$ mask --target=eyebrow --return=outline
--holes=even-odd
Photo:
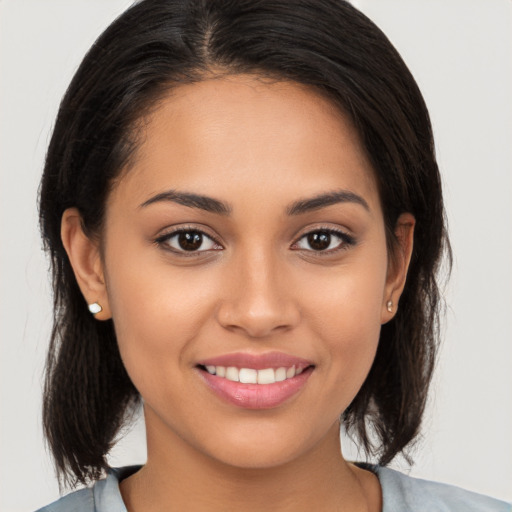
[[[368,211],[370,211],[368,203],[360,196],[350,191],[344,190],[339,190],[320,194],[311,198],[299,200],[290,205],[287,210],[287,215],[298,215],[329,206],[341,203],[355,203],[361,205]]]
[[[233,209],[228,204],[219,200],[210,197],[192,193],[180,192],[174,190],[170,190],[156,195],[146,201],[139,206],[143,208],[158,202],[165,202],[169,201],[177,203],[187,207],[196,208],[212,213],[224,215],[229,215]]]
[[[142,209],[152,204],[160,202],[174,202],[192,208],[197,208],[208,212],[227,216],[231,214],[232,208],[228,203],[203,195],[185,192],[179,192],[175,190],[171,190],[158,194],[152,197],[140,205]],[[301,199],[291,204],[286,210],[288,215],[293,216],[302,214],[340,203],[353,203],[361,205],[368,211],[370,211],[368,204],[362,197],[350,191],[344,190],[339,190],[320,194],[306,199]]]

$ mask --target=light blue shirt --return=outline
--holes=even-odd
[[[448,485],[410,477],[388,468],[360,464],[361,466],[374,472],[379,479],[382,488],[383,498],[383,512],[512,512],[512,505],[505,502]],[[76,491],[41,509],[36,512],[127,512],[119,488],[119,482],[134,472],[139,468],[134,466],[116,469],[111,469],[108,473],[107,478],[97,481],[92,487]]]

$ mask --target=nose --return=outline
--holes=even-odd
[[[242,255],[229,267],[221,300],[217,313],[219,323],[228,330],[242,332],[247,336],[253,338],[262,338],[270,336],[276,332],[289,330],[296,326],[300,319],[300,312],[297,299],[292,291],[289,275],[283,268],[283,263],[280,264],[277,257],[261,252],[253,253],[248,257]]]

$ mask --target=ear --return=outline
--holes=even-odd
[[[391,320],[395,315],[397,310],[400,297],[404,288],[413,248],[415,220],[414,216],[409,213],[402,213],[399,217],[396,223],[394,232],[397,242],[394,252],[389,258],[388,271],[385,290],[382,307],[382,318],[381,323],[383,324]]]
[[[70,208],[64,211],[61,221],[61,238],[69,259],[79,286],[88,305],[97,302],[103,309],[94,315],[97,320],[106,320],[111,318],[110,310],[104,276],[103,265],[99,248],[99,243],[86,235],[83,229],[81,216],[77,208]]]

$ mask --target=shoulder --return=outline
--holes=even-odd
[[[119,487],[119,481],[132,474],[140,468],[140,466],[127,467],[109,470],[106,478],[95,482],[91,487],[78,490],[63,497],[51,504],[40,509],[35,512],[126,512],[126,508],[123,502]]]
[[[453,486],[411,477],[394,470],[382,467],[374,467],[373,469],[377,475],[381,484],[383,496],[383,512],[512,512],[511,504]]]
[[[51,504],[37,510],[36,512],[84,512],[95,511],[94,503],[93,488],[86,488],[71,493],[63,497]]]

